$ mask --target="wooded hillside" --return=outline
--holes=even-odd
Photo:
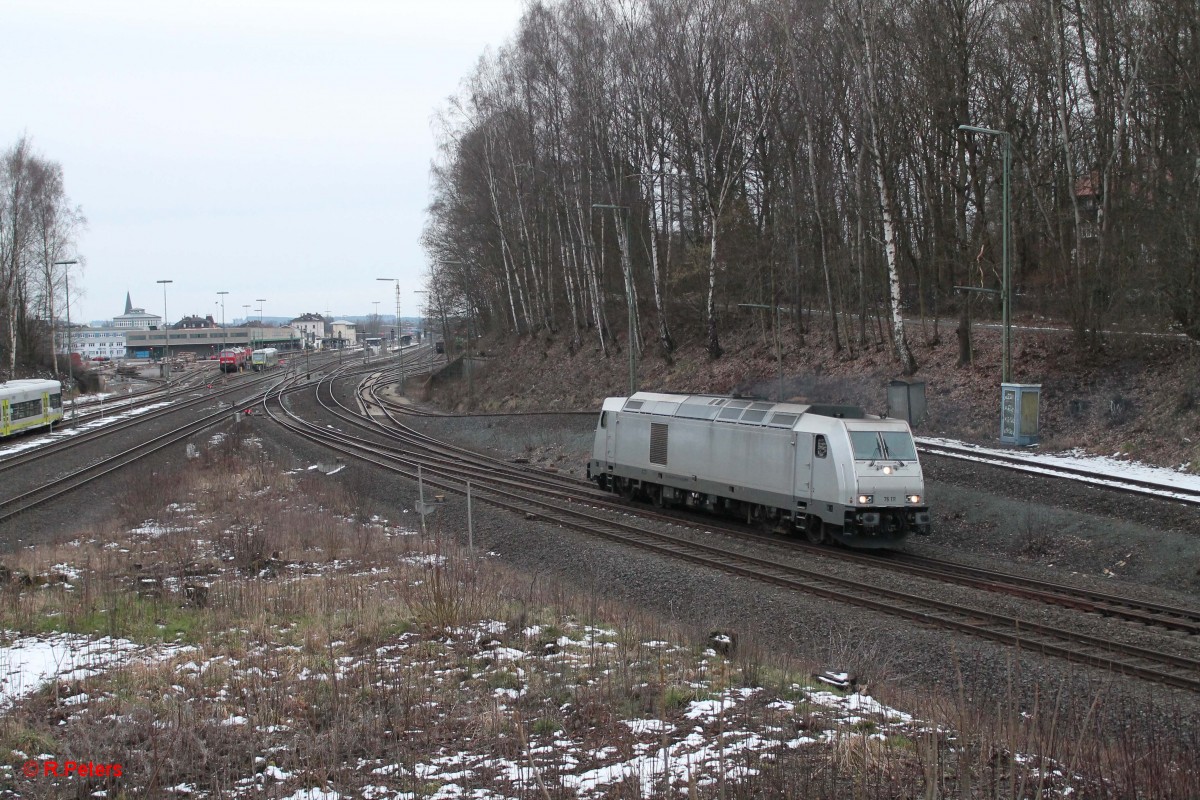
[[[669,358],[681,330],[704,333],[710,357],[719,357],[728,332],[748,319],[818,309],[835,351],[889,341],[903,372],[919,367],[901,326],[903,317],[930,317],[929,336],[941,336],[938,319],[965,314],[968,294],[954,287],[1002,288],[1003,151],[1011,145],[1011,270],[1016,312],[1066,321],[1086,347],[1113,325],[1178,329],[1200,339],[1200,13],[1193,0],[1004,3],[997,0],[856,0],[834,3],[787,0],[568,0],[531,5],[513,42],[482,61],[440,118],[441,154],[424,242],[435,267],[429,303],[436,314],[469,318],[477,331],[558,332],[608,352],[635,316],[636,347],[654,346]],[[973,315],[999,317],[999,296],[972,293]],[[960,124],[993,129],[992,133],[962,131]]]

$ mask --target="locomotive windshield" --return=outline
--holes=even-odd
[[[849,431],[856,460],[885,460],[914,461],[917,459],[915,445],[911,436],[907,431]]]

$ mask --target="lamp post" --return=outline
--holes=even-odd
[[[959,125],[957,130],[1001,137],[1003,141],[1002,186],[1002,286],[1001,294],[1002,304],[1002,383],[1011,383],[1011,299],[1010,295],[1009,228],[1011,149],[1011,135],[1005,131],[969,125]]]
[[[399,375],[399,391],[403,396],[405,389],[405,372],[403,358],[400,319],[400,311],[401,307],[400,296],[400,281],[396,278],[377,278],[377,280],[394,282],[395,286],[395,301],[396,305],[395,320],[395,337],[397,344]]]
[[[73,340],[69,310],[69,266],[79,263],[77,259],[54,261],[54,266],[64,266],[64,289],[67,320],[68,356],[69,384],[73,403],[73,395],[74,389],[72,352],[73,354]],[[51,310],[52,324],[52,335],[55,340],[52,344],[52,359],[54,366],[55,377],[58,375],[57,360],[57,344],[55,327],[53,317],[53,310]],[[53,298],[53,290],[51,290],[51,298]]]
[[[259,322],[260,322],[258,334],[260,348],[265,347],[265,329],[263,319],[263,310],[266,299],[259,298],[254,301],[260,304],[257,310],[259,314]]]
[[[225,296],[230,292],[226,291],[219,291],[216,293],[220,296],[221,310],[222,343],[221,350],[223,351],[227,345],[226,341],[225,310]]]
[[[311,378],[310,352],[311,346],[315,338],[315,332],[306,332],[308,341],[305,342],[306,381]]]
[[[625,225],[625,235],[621,253],[626,281],[628,324],[629,378],[629,393],[631,397],[637,391],[636,370],[636,343],[634,333],[634,313],[633,280],[631,261],[630,216],[630,210],[629,206],[593,203],[592,209],[608,209],[618,212],[623,212]]]
[[[247,346],[252,348],[253,342],[252,336],[253,332],[248,327],[250,309],[252,308],[251,304],[242,304],[244,311],[244,323],[243,323],[247,330]]]
[[[740,303],[737,307],[774,310],[775,314],[775,340],[777,353],[778,371],[778,401],[783,402],[783,370],[781,344],[781,334],[780,315],[781,307],[777,305],[772,305]]]
[[[164,304],[163,326],[164,336],[164,375],[167,380],[167,393],[169,398],[171,393],[170,374],[170,356],[169,341],[170,331],[167,312],[167,285],[173,282],[171,279],[155,281],[163,286]]]

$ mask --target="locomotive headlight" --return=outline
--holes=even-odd
[[[863,494],[858,496],[857,500],[859,505],[868,505],[872,504],[874,500],[873,495],[867,495]]]
[[[919,504],[921,501],[921,496],[917,494],[907,495],[907,501],[912,504]]]
[[[882,472],[886,475],[890,475],[893,471],[891,466],[884,466],[882,470]]]

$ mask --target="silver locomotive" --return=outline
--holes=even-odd
[[[587,473],[601,488],[660,505],[728,513],[772,529],[802,532],[812,542],[832,540],[856,547],[891,547],[912,534],[929,534],[931,526],[922,473],[910,428],[905,421],[868,415],[857,407],[790,404],[708,395],[687,395],[642,392],[604,400]]]

